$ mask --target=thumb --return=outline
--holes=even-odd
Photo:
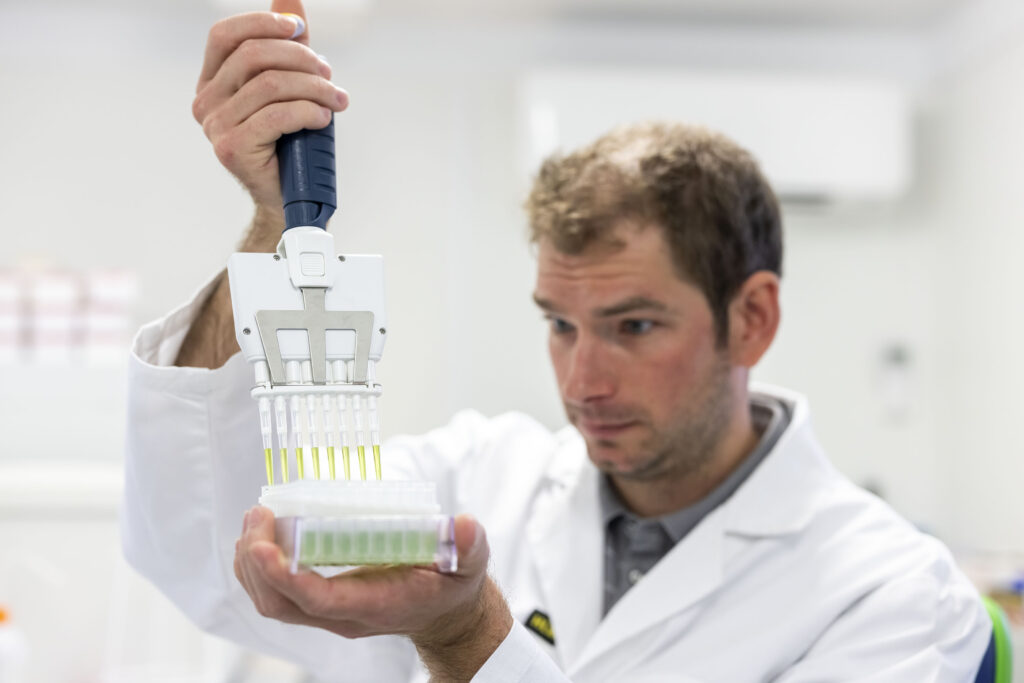
[[[455,530],[455,542],[458,555],[458,574],[469,575],[486,572],[489,556],[489,547],[483,526],[471,515],[462,514],[456,517],[454,522]]]
[[[278,13],[284,13],[297,15],[302,19],[306,27],[305,32],[295,38],[296,41],[308,46],[310,42],[310,38],[309,23],[301,0],[272,0],[271,5],[271,11]]]

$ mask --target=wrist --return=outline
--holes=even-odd
[[[427,631],[412,635],[411,639],[433,680],[456,681],[469,681],[504,640],[512,626],[512,618],[501,592],[490,578],[486,577],[475,600],[456,612],[444,616]]]
[[[227,272],[222,272],[212,291],[201,307],[198,314],[186,334],[178,353],[175,365],[188,367],[217,368],[221,366],[235,353],[239,350],[234,331],[234,323]]]
[[[238,250],[244,252],[274,252],[284,230],[284,215],[283,208],[271,208],[261,204],[257,204],[254,216],[249,229],[243,238]]]

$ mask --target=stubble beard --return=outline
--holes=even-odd
[[[625,470],[613,467],[596,458],[592,450],[591,459],[605,472],[623,480],[638,481],[649,481],[657,479],[682,479],[696,475],[712,460],[730,421],[732,400],[730,380],[731,366],[723,354],[716,357],[714,366],[700,391],[701,397],[694,404],[682,407],[665,426],[657,426],[646,420],[650,432],[637,447],[635,456],[629,459],[635,465]],[[614,442],[601,440],[595,445],[606,448],[617,446]]]

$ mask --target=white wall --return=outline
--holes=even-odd
[[[930,230],[901,211],[865,211],[854,220],[834,215],[787,215],[786,248],[782,294],[783,319],[777,340],[753,375],[758,380],[787,385],[809,396],[815,429],[832,461],[857,483],[874,485],[902,513],[923,526],[939,532],[937,513],[941,506],[937,493],[944,476],[936,451],[936,340],[931,333],[936,301],[931,287],[934,251],[930,246]],[[885,353],[895,345],[909,353],[906,394],[895,406],[887,395]]]
[[[1024,510],[1018,503],[1024,475],[1024,447],[1017,433],[1024,420],[1024,405],[1019,388],[1024,380],[1024,320],[1020,295],[1024,290],[1024,268],[1020,267],[1024,244],[1024,203],[1021,185],[1024,178],[1024,94],[1016,84],[1024,70],[1024,47],[1019,30],[1011,39],[994,43],[986,54],[935,83],[934,115],[926,132],[937,152],[931,180],[932,207],[940,256],[936,284],[939,318],[935,336],[941,344],[942,408],[939,437],[941,459],[945,473],[943,525],[958,542],[992,550],[1024,550]]]

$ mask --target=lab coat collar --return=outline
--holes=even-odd
[[[832,466],[825,458],[813,434],[807,402],[802,395],[783,389],[766,385],[755,385],[750,390],[773,396],[787,403],[791,411],[790,424],[780,437],[772,451],[751,474],[748,479],[720,508],[723,514],[723,531],[727,534],[752,538],[780,536],[798,533],[808,525],[823,502],[830,481],[834,481],[835,474]]]
[[[801,395],[760,384],[751,390],[776,396],[790,405],[792,417],[789,425],[767,457],[733,495],[701,521],[680,543],[619,601],[602,621],[601,615],[604,549],[598,489],[600,475],[588,460],[582,438],[571,428],[557,435],[563,443],[547,472],[548,482],[531,517],[528,535],[556,637],[556,647],[565,670],[573,676],[615,645],[687,609],[717,589],[724,579],[727,556],[734,556],[734,545],[726,553],[726,537],[741,545],[760,538],[798,533],[811,521],[826,488],[831,466],[824,460],[811,432],[807,402]]]

